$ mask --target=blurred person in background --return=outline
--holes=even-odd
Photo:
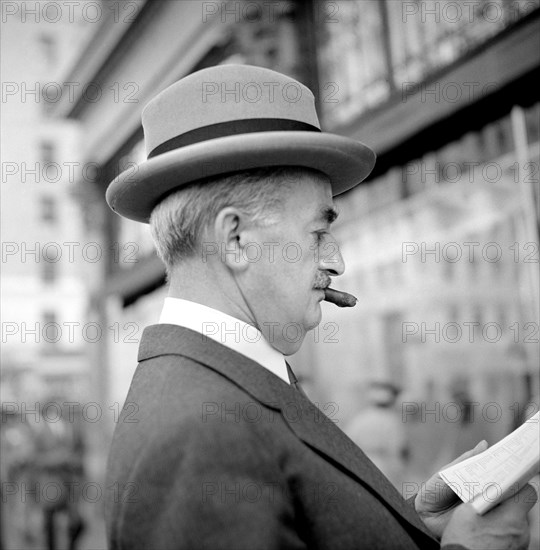
[[[8,505],[2,516],[3,531],[8,531],[10,536],[5,538],[20,547],[56,549],[62,547],[74,550],[84,529],[84,521],[80,511],[82,486],[85,478],[83,465],[84,443],[78,422],[80,415],[73,409],[70,414],[65,410],[61,412],[59,403],[64,403],[66,399],[55,397],[46,401],[39,410],[39,416],[25,415],[23,422],[20,414],[3,412],[6,421],[2,431],[2,485],[6,490],[2,497],[2,504]]]
[[[84,529],[84,521],[80,511],[82,486],[85,477],[83,460],[84,454],[84,444],[76,422],[79,417],[74,414],[72,419],[65,411],[53,422],[44,420],[36,442],[36,453],[33,466],[33,473],[40,488],[53,487],[50,498],[43,498],[41,506],[44,517],[44,532],[48,550],[53,550],[59,547],[59,543],[71,550],[76,550],[78,540]],[[66,399],[54,398],[45,403],[42,413],[44,419],[48,418],[46,408],[48,404],[64,403]],[[61,528],[62,524],[67,526],[65,533]],[[62,515],[67,518],[67,523],[61,520]]]
[[[363,451],[381,470],[396,487],[405,479],[404,474],[409,452],[406,435],[403,429],[401,411],[396,408],[397,399],[400,393],[400,389],[390,381],[376,380],[369,383],[366,400],[368,405],[351,420],[346,431],[351,438]]]
[[[108,203],[118,214],[150,225],[159,255],[166,265],[170,286],[159,323],[146,328],[139,349],[139,364],[125,402],[137,404],[137,422],[120,416],[109,457],[107,485],[116,484],[120,491],[105,504],[110,549],[207,548],[435,549],[526,548],[528,541],[527,514],[537,496],[530,485],[482,517],[446,489],[440,477],[435,475],[407,502],[358,447],[306,397],[284,358],[298,351],[307,332],[321,322],[320,302],[328,296],[331,278],[344,273],[344,262],[329,227],[336,217],[332,197],[359,184],[372,170],[375,156],[369,148],[354,140],[321,132],[311,92],[300,83],[274,71],[251,66],[225,65],[196,72],[165,89],[142,112],[148,161],[114,179],[107,192]],[[457,460],[486,449],[483,442]],[[347,296],[334,292],[335,303],[347,302]]]

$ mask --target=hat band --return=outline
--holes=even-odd
[[[170,139],[154,148],[148,155],[148,160],[164,153],[190,145],[217,138],[247,133],[281,131],[309,131],[322,132],[319,128],[307,123],[288,119],[278,119],[263,118],[259,119],[248,119],[229,121],[210,125],[195,129]]]

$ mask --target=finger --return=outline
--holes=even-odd
[[[526,512],[527,512],[535,505],[538,500],[538,494],[534,487],[528,483],[512,498],[507,499],[513,501]]]
[[[440,469],[443,469],[463,461],[464,460],[477,455],[485,451],[489,446],[486,440],[482,440],[472,449],[464,453],[457,458],[453,461]]]
[[[538,495],[534,487],[529,484],[525,484],[519,491],[515,491],[491,511],[497,514],[505,514],[512,513],[521,515],[522,514],[526,514],[534,505],[538,499]]]

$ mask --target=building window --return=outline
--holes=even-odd
[[[471,280],[476,280],[479,274],[479,270],[480,266],[479,259],[482,260],[481,252],[479,252],[479,246],[475,247],[472,243],[471,247],[472,252],[467,251],[467,261],[469,269],[469,273],[468,274]],[[465,242],[474,243],[479,242],[480,237],[476,234],[470,234],[465,237]]]
[[[496,136],[497,140],[498,156],[501,156],[507,153],[513,149],[513,138],[511,125],[509,117],[505,117],[496,123]]]
[[[49,310],[42,313],[42,319],[43,325],[41,329],[41,334],[45,343],[50,344],[55,344],[59,341],[60,333],[60,328],[57,322],[57,316],[55,312]]]
[[[56,313],[52,311],[45,311],[43,314],[43,321],[44,325],[48,324],[52,324],[56,323]]]
[[[57,46],[55,38],[50,34],[44,33],[39,36],[41,51],[42,49],[44,59],[48,66],[52,67],[56,63],[57,57]]]
[[[57,273],[56,270],[56,263],[45,258],[42,263],[42,281],[47,284],[55,283]]]
[[[48,140],[43,140],[40,145],[40,150],[41,160],[44,165],[55,162],[55,145],[52,141]]]
[[[540,140],[540,103],[536,103],[535,105],[528,108],[525,112],[527,132],[528,142],[531,143],[538,143]]]
[[[347,120],[350,115],[358,114],[380,103],[389,97],[390,89],[386,54],[385,31],[381,7],[379,2],[368,2],[362,1],[339,2],[339,10],[335,17],[328,15],[321,30],[322,43],[320,48],[321,58],[321,102],[326,112],[339,122]]]
[[[42,196],[40,204],[41,216],[41,220],[47,223],[52,223],[56,222],[57,218],[57,206],[55,198],[51,196]]]

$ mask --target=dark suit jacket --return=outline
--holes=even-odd
[[[440,547],[423,526],[411,505],[405,502],[392,485],[353,442],[326,416],[298,391],[259,364],[191,330],[172,325],[153,325],[144,330],[139,352],[139,364],[114,435],[108,467],[106,514],[110,549],[270,549],[434,549]]]

